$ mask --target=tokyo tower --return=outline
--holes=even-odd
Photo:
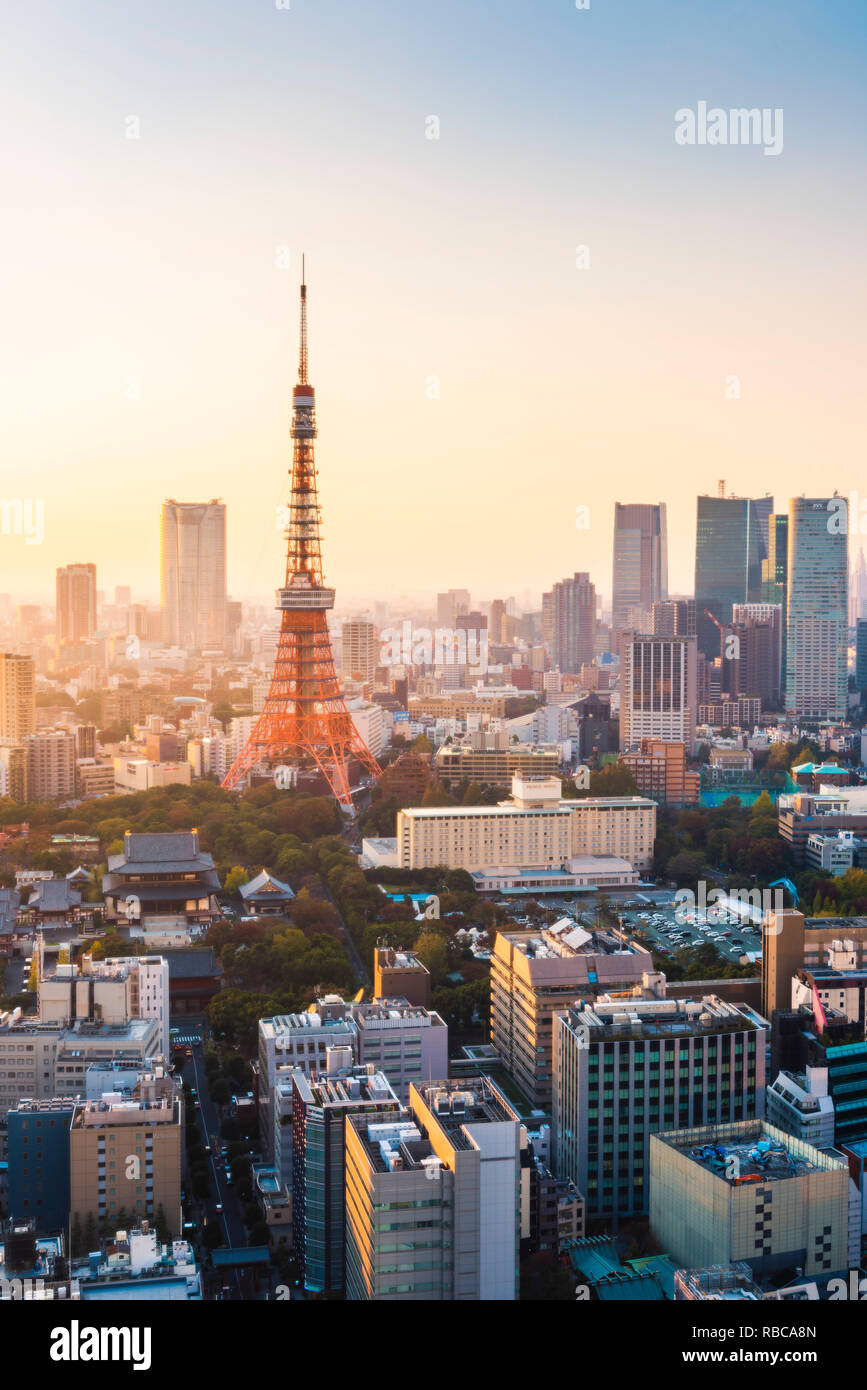
[[[315,392],[308,379],[307,318],[307,286],[302,262],[299,380],[294,388],[292,425],[293,459],[288,517],[285,585],[276,591],[277,607],[282,615],[276,662],[267,699],[250,737],[221,784],[232,789],[254,770],[270,772],[288,763],[287,781],[322,774],[339,803],[352,807],[350,767],[354,760],[375,778],[382,770],[357,730],[348,711],[337,680],[326,614],[334,606],[335,590],[324,586],[314,444],[317,432],[315,418]]]

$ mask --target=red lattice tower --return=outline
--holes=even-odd
[[[268,696],[251,735],[223,781],[224,788],[233,788],[253,770],[288,766],[301,774],[321,771],[340,804],[352,806],[349,764],[353,758],[374,778],[382,771],[356,728],[347,709],[337,680],[326,614],[334,606],[335,590],[324,586],[321,554],[320,521],[314,448],[316,434],[314,389],[308,382],[306,282],[302,268],[299,382],[293,389],[293,461],[290,493],[285,586],[277,591],[277,607],[282,616],[277,656]]]

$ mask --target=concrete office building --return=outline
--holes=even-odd
[[[374,1118],[399,1117],[401,1107],[384,1073],[352,1065],[350,1048],[330,1048],[325,1075],[313,1080],[297,1067],[293,1073],[292,1126],[293,1146],[292,1203],[295,1250],[301,1266],[304,1288],[309,1292],[342,1291],[344,1287],[345,1219],[345,1126],[348,1115],[361,1114]]]
[[[532,1105],[549,1112],[552,1104],[553,1015],[579,998],[644,984],[648,989],[661,988],[661,977],[654,976],[651,953],[614,931],[589,932],[566,919],[546,929],[524,932],[497,932],[491,958],[491,1044]]]
[[[12,744],[21,745],[26,737],[36,733],[35,695],[35,667],[33,657],[6,652],[0,654],[0,739]]]
[[[846,988],[846,980],[840,979],[835,985],[831,977],[822,978],[822,971],[847,973],[867,970],[867,917],[835,918],[807,918],[795,909],[765,913],[762,934],[762,1010],[769,1018],[774,1010],[787,1010],[792,1007],[793,979],[801,969],[813,972],[820,990],[828,989],[827,1003],[835,1007],[837,1001],[832,990]]]
[[[70,1221],[85,1226],[89,1216],[115,1230],[118,1213],[123,1209],[138,1219],[155,1217],[162,1209],[171,1237],[180,1237],[182,1225],[180,1194],[183,1109],[181,1089],[161,1067],[154,1074],[143,1076],[130,1099],[111,1094],[76,1105],[70,1129]]]
[[[504,745],[484,747],[460,744],[443,745],[437,752],[435,762],[437,777],[449,791],[464,781],[507,788],[516,774],[524,778],[537,776],[549,778],[557,775],[561,759],[557,748],[539,748],[532,744],[509,745],[505,743],[507,735],[503,734]],[[561,717],[564,712],[556,711]]]
[[[620,721],[620,745],[625,751],[638,747],[645,738],[684,743],[689,755],[693,753],[696,741],[697,685],[696,645],[694,639],[634,634],[624,639],[622,654]]]
[[[472,870],[506,866],[520,868],[561,868],[576,856],[615,856],[640,869],[651,866],[656,822],[656,803],[643,797],[618,797],[563,800],[559,778],[527,779],[515,776],[512,782],[512,800],[493,806],[449,807],[410,807],[397,812],[398,859],[402,868],[445,867]]]
[[[408,1102],[411,1083],[419,1086],[448,1074],[448,1027],[438,1013],[410,1003],[404,998],[379,998],[371,1002],[351,1005],[351,1016],[357,1028],[357,1057],[360,1065],[373,1068],[385,1074],[395,1094],[404,1105]]]
[[[154,1019],[132,1019],[123,1023],[76,1022],[69,1027],[14,1017],[14,1012],[0,1015],[0,1121],[21,1099],[44,1100],[69,1098],[84,1094],[86,1072],[93,1064],[123,1057],[133,1063],[158,1055],[160,1028]]]
[[[686,744],[656,739],[642,738],[639,749],[622,754],[620,762],[632,773],[641,795],[649,797],[658,803],[685,806],[698,804],[700,795],[700,773],[687,768]]]
[[[520,1127],[484,1076],[411,1088],[410,1109],[392,1118],[352,1115],[346,1125],[346,1294],[351,1301],[513,1301],[517,1299],[520,1226]]]
[[[789,505],[785,713],[797,718],[818,719],[845,719],[847,710],[848,594],[848,542],[847,505],[843,498],[792,498]],[[843,520],[835,526],[834,503],[842,504]]]
[[[38,1008],[40,1021],[68,1027],[78,1023],[123,1024],[134,1019],[150,1019],[158,1025],[156,1052],[165,1057],[169,1056],[169,965],[165,957],[157,955],[122,957],[94,960],[89,954],[82,957],[81,964],[55,964],[50,974],[45,970],[43,950],[39,944]]]
[[[766,1090],[766,1114],[768,1122],[789,1135],[821,1148],[834,1145],[834,1105],[829,1092],[827,1068],[808,1067],[803,1075],[782,1070]]]
[[[795,1138],[762,1120],[749,1118],[736,1122],[685,1128],[650,1136],[650,1225],[658,1244],[685,1270],[744,1262],[761,1278],[798,1268],[807,1278],[856,1267],[860,1259],[860,1220],[850,1242],[850,1175],[843,1155]]]
[[[205,504],[187,504],[169,500],[161,505],[161,601],[164,644],[199,652],[208,648],[223,650],[226,639],[226,506],[217,499]]]
[[[56,639],[58,643],[85,641],[92,638],[97,628],[97,609],[96,566],[92,564],[72,564],[56,570]]]
[[[260,1019],[258,1029],[259,1095],[260,1132],[264,1156],[282,1170],[284,1185],[291,1180],[291,1071],[298,1068],[310,1075],[326,1072],[329,1049],[346,1047],[354,1061],[357,1056],[357,1027],[344,1001],[338,995],[328,995],[317,1000],[315,1006],[306,1012],[282,1015]],[[279,1081],[283,1094],[282,1102],[278,1106],[273,1092]]]
[[[778,797],[778,827],[780,836],[790,845],[795,862],[800,866],[806,862],[808,842],[812,835],[826,836],[842,831],[850,831],[857,836],[867,837],[867,805],[849,793],[848,788],[837,791],[812,792],[802,791]]]
[[[611,1219],[648,1212],[649,1144],[654,1131],[752,1118],[764,1114],[766,1021],[745,1005],[735,1006],[711,994],[699,1000],[629,1000],[576,1004],[554,1019],[553,1127],[556,1138],[555,1169],[559,1177],[571,1179],[586,1198],[588,1214]]]
[[[430,973],[414,952],[397,950],[384,944],[377,944],[374,953],[374,999],[402,997],[412,1004],[426,1008],[430,1007],[431,985]]]

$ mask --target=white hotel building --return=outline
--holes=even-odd
[[[516,775],[512,782],[512,800],[495,806],[447,807],[410,807],[397,812],[397,863],[404,869],[444,866],[472,871],[494,871],[490,885],[479,881],[477,887],[503,887],[499,879],[527,871],[579,873],[584,887],[597,875],[610,887],[637,882],[637,870],[651,866],[656,825],[656,803],[645,797],[614,797],[563,800],[559,778],[526,778]]]

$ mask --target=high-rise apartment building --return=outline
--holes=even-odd
[[[514,1301],[518,1296],[521,1189],[521,1127],[484,1076],[411,1087],[409,1109],[392,1117],[351,1114],[346,1124],[346,1293],[349,1300]]]
[[[848,524],[846,504],[842,499],[797,497],[790,500],[788,536],[788,605],[786,629],[786,713],[802,719],[845,718],[847,708],[848,596]],[[842,512],[835,507],[835,502],[841,502]]]
[[[666,504],[624,504],[616,502],[614,516],[612,629],[616,631],[630,626],[629,615],[631,610],[642,610],[650,614],[654,604],[668,598]]]
[[[620,746],[624,751],[639,747],[642,739],[649,738],[685,743],[688,754],[692,754],[696,739],[697,695],[697,660],[695,639],[681,637],[663,637],[633,634],[624,641],[622,652],[620,731]]]
[[[652,610],[651,627],[652,634],[658,636],[671,636],[696,637],[696,610],[695,599],[671,599],[654,603]]]
[[[856,690],[863,692],[867,687],[867,619],[859,619],[856,623],[856,656],[855,679]]]
[[[216,498],[206,504],[180,503],[172,499],[163,503],[161,511],[161,603],[163,618],[163,642],[192,651],[200,651],[206,648],[222,649],[225,645],[227,592],[226,579],[226,506]]]
[[[68,731],[54,731],[35,734],[28,737],[25,742],[28,760],[28,784],[30,797],[35,800],[56,800],[75,796],[76,783],[76,735]]]
[[[612,1218],[648,1212],[649,1145],[654,1131],[755,1118],[764,1114],[766,1021],[745,1005],[733,1005],[712,994],[699,1000],[624,1000],[576,1004],[554,1018],[554,1072],[553,1111],[557,1176],[571,1179],[586,1198],[588,1214]]]
[[[543,595],[543,633],[547,627],[552,662],[564,672],[578,672],[583,664],[591,664],[595,654],[596,610],[596,590],[588,574],[576,572],[572,578],[555,583],[550,594]]]
[[[720,655],[720,632],[704,611],[708,610],[722,625],[729,621],[734,603],[761,601],[762,595],[762,563],[767,558],[768,538],[768,521],[772,506],[772,498],[756,499],[719,496],[699,496],[697,500],[697,523],[695,577],[695,596],[698,650],[710,659]]]
[[[76,563],[56,570],[56,638],[58,642],[74,642],[91,639],[97,627],[96,564]]]
[[[19,744],[36,730],[35,698],[35,669],[33,656],[6,653],[0,653],[0,739],[13,743]]]
[[[341,633],[341,670],[344,678],[364,683],[372,683],[375,669],[378,664],[381,646],[375,626],[372,622],[360,619],[349,619],[343,622]]]
[[[726,628],[727,634],[737,637],[733,652],[723,654],[726,692],[731,696],[744,695],[759,696],[763,709],[778,704],[781,695],[783,610],[778,604],[763,603],[733,604],[732,622]]]

